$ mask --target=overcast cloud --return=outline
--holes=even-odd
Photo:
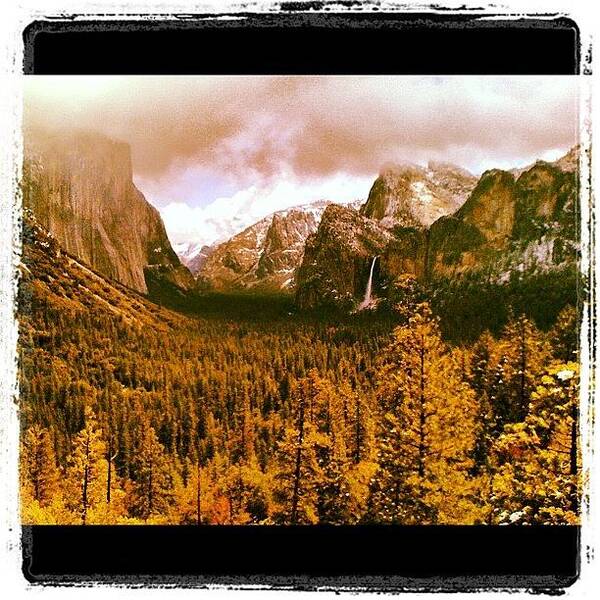
[[[451,161],[477,174],[490,167],[511,167],[560,156],[578,141],[578,78],[568,77],[26,77],[24,123],[30,127],[53,129],[68,127],[93,129],[131,144],[135,181],[148,199],[160,209],[173,242],[187,241],[191,236],[209,243],[245,226],[277,209],[324,198],[342,202],[364,197],[383,163],[406,160],[425,164],[429,159]]]

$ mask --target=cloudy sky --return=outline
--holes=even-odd
[[[240,230],[273,211],[322,199],[345,202],[364,198],[383,163],[409,161],[424,164],[431,159],[453,162],[478,175],[488,168],[522,166],[539,158],[556,159],[578,141],[578,80],[573,77],[103,77],[26,77],[24,124],[53,130],[70,127],[95,130],[131,144],[135,184],[160,211],[173,243],[194,240],[210,243]]]

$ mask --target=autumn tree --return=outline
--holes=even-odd
[[[228,523],[233,524],[255,524],[263,522],[269,517],[270,497],[268,478],[258,467],[257,463],[252,464],[243,464],[231,465],[222,479],[218,482],[218,486],[223,496],[227,499],[228,507]]]
[[[522,422],[508,425],[493,447],[493,460],[497,462],[497,473],[494,478],[493,496],[494,521],[500,523],[551,524],[577,524],[579,517],[579,501],[581,490],[581,453],[579,439],[579,371],[577,363],[555,363],[540,377],[532,398],[529,412]]]
[[[66,480],[65,484],[68,491],[66,499],[70,508],[79,515],[81,524],[85,525],[88,521],[89,514],[97,505],[105,500],[106,465],[105,460],[106,446],[91,407],[87,405],[85,409],[85,420],[83,429],[76,436],[72,445],[72,449],[67,461]]]
[[[425,300],[424,291],[415,276],[408,274],[401,274],[392,281],[388,295],[388,301],[394,310],[400,317],[403,323],[407,322],[417,309]]]
[[[328,438],[318,431],[314,421],[320,382],[315,372],[311,372],[309,377],[300,380],[291,392],[292,400],[296,412],[295,427],[286,427],[277,448],[274,498],[278,505],[274,517],[277,522],[293,524],[304,523],[313,524],[318,522],[317,506],[318,502],[318,487],[323,479],[322,458],[328,444]]]
[[[468,522],[475,518],[468,472],[472,464],[471,455],[474,443],[475,402],[473,393],[457,374],[458,368],[441,339],[437,320],[433,318],[427,305],[421,305],[408,324],[395,330],[392,341],[383,354],[377,391],[382,411],[382,417],[378,437],[378,457],[379,467],[372,481],[370,518],[376,521],[407,524],[445,523]]]
[[[134,483],[130,501],[130,511],[132,515],[145,521],[167,512],[172,502],[172,495],[174,484],[172,470],[163,447],[158,440],[155,430],[152,426],[146,423],[143,428],[136,452],[134,467]]]
[[[20,454],[20,470],[21,492],[22,518],[25,523],[45,524],[55,522],[62,505],[62,495],[60,487],[60,472],[57,466],[52,440],[49,430],[38,425],[34,424],[23,435]]]
[[[468,382],[475,395],[476,406],[475,427],[475,442],[473,450],[474,473],[478,474],[489,470],[489,451],[494,438],[494,411],[489,397],[490,389],[490,374],[492,355],[496,342],[489,332],[484,332],[473,346],[470,359]]]
[[[496,433],[501,432],[505,424],[521,421],[525,418],[535,383],[549,359],[549,347],[543,336],[529,319],[522,314],[510,320],[503,331],[500,339],[496,345],[493,360],[493,370],[491,374],[488,395],[494,411]]]

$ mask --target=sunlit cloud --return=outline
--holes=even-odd
[[[130,143],[135,181],[151,202],[161,210],[170,236],[180,238],[188,224],[179,205],[188,205],[196,227],[217,236],[216,229],[228,229],[227,220],[244,223],[258,215],[297,203],[310,202],[320,185],[332,201],[344,201],[343,182],[361,182],[352,192],[367,196],[362,182],[374,177],[385,162],[408,161],[425,164],[430,160],[451,161],[477,174],[490,167],[510,168],[564,153],[578,141],[578,79],[563,77],[243,77],[27,77],[25,84],[25,126],[30,130],[73,128],[91,129]]]
[[[288,208],[323,200],[335,201],[339,203],[347,203],[366,198],[373,178],[341,175],[300,185],[294,176],[288,174],[266,186],[257,187],[253,186],[237,192],[232,196],[218,198],[205,207],[194,207],[181,202],[172,202],[159,209],[172,242],[176,243],[194,240],[209,244],[226,239],[274,212]]]

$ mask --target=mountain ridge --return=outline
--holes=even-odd
[[[296,296],[296,302],[301,309],[313,308],[319,305],[331,303],[350,308],[361,299],[371,262],[376,255],[381,257],[375,268],[374,286],[384,298],[398,276],[411,275],[423,284],[430,284],[432,280],[450,280],[479,273],[483,280],[500,284],[513,274],[542,273],[574,265],[577,259],[577,222],[578,206],[576,173],[572,170],[577,149],[573,149],[553,163],[539,161],[515,178],[514,173],[497,169],[485,171],[464,202],[453,212],[440,217],[427,226],[413,215],[407,219],[399,218],[395,224],[387,222],[381,212],[372,214],[375,218],[369,218],[364,206],[357,216],[341,215],[319,228],[309,241],[299,273]],[[389,231],[389,238],[385,244],[373,247],[369,254],[360,243],[354,250],[352,240],[361,240],[373,226]],[[346,286],[341,298],[336,299],[331,292],[339,292],[338,273],[340,269],[336,256],[342,257],[340,261],[353,284]],[[343,244],[335,233],[337,228],[345,231]],[[402,166],[401,177],[408,171]]]
[[[276,292],[292,290],[295,284],[295,272],[301,261],[307,237],[316,230],[324,212],[331,203],[325,199],[292,207],[271,214],[245,229],[228,240],[212,247],[209,255],[197,273],[198,288],[203,291],[234,291],[255,290]]]

